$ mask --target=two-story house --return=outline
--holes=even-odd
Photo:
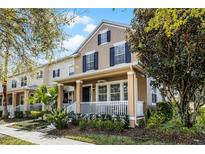
[[[146,77],[139,63],[137,52],[135,53],[131,53],[126,42],[126,29],[131,27],[128,25],[107,21],[102,21],[88,37],[79,47],[74,54],[46,65],[44,65],[35,71],[36,77],[32,78],[28,75],[24,74],[12,77],[9,80],[9,86],[10,88],[8,93],[11,99],[9,104],[16,106],[19,104],[24,104],[24,110],[29,110],[28,105],[25,100],[32,92],[37,87],[42,84],[49,86],[56,84],[58,85],[58,109],[67,106],[69,110],[73,110],[78,113],[89,113],[129,115],[130,121],[130,126],[134,127],[136,124],[136,119],[142,116],[145,110],[148,106],[155,105],[156,101],[161,99],[158,90],[152,90],[150,83],[151,79]]]

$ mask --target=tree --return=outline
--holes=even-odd
[[[185,126],[190,127],[195,123],[196,116],[199,108],[205,104],[204,98],[205,90],[205,49],[204,45],[205,39],[205,9],[136,9],[134,12],[134,17],[131,23],[132,28],[128,30],[128,39],[131,50],[139,53],[139,57],[143,65],[146,75],[153,78],[152,86],[160,89],[161,93],[167,98],[173,108],[176,108],[182,121]],[[176,94],[179,96],[179,99],[175,98]],[[190,106],[193,102],[193,108]]]
[[[26,71],[31,71],[34,66],[38,65],[37,61],[40,59],[48,59],[52,58],[54,51],[58,49],[62,49],[62,42],[65,36],[63,29],[65,24],[69,24],[72,20],[74,16],[72,16],[69,18],[63,13],[66,11],[61,11],[54,9],[0,9],[0,79],[2,83],[3,91],[3,112],[2,116],[6,118],[8,117],[7,104],[7,90],[8,74],[12,74],[11,75]]]
[[[45,109],[46,111],[50,110],[48,108],[50,105],[53,109],[55,107],[56,109],[57,95],[57,88],[56,86],[54,87],[47,88],[46,85],[41,85],[43,86],[38,87],[35,92],[34,95],[29,97],[27,101],[31,104],[42,103],[45,105]]]

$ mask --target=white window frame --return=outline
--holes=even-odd
[[[99,101],[98,96],[98,86],[101,85],[107,85],[107,101],[111,101],[111,95],[110,91],[111,89],[110,88],[111,84],[115,84],[119,83],[120,85],[120,101],[126,101],[128,100],[124,100],[124,91],[123,84],[126,82],[128,82],[128,80],[119,80],[115,81],[112,81],[100,83],[96,83],[96,101],[98,102]]]
[[[68,67],[68,72],[70,77],[70,67],[73,67],[73,73],[72,71],[73,75],[72,73],[73,76],[75,72],[75,68],[74,64],[69,64]]]
[[[106,101],[108,101],[108,85],[98,85],[98,88],[96,89],[97,91],[96,90],[97,96],[96,94],[97,98],[98,99],[95,99],[99,101],[99,86],[105,86],[106,88],[106,98],[107,96]],[[104,92],[103,94],[105,94]],[[100,101],[100,102],[101,102],[102,101]]]
[[[99,33],[101,34],[100,38],[101,44],[99,45],[104,45],[108,43],[107,36],[108,28],[105,29],[100,31]],[[103,42],[102,44],[102,35],[105,34],[106,34],[106,42]]]
[[[152,87],[152,89],[151,92],[152,90],[151,97],[151,101],[152,105],[156,105],[158,98],[157,92],[157,88],[153,89]],[[152,99],[153,99],[152,96],[153,94],[156,95],[156,102],[153,102]]]
[[[114,63],[115,65],[124,64],[126,61],[126,55],[125,42],[124,44],[122,43],[119,44],[114,46]],[[118,63],[116,63],[116,57],[122,56],[123,54],[124,58],[124,62]],[[120,46],[124,46],[124,51],[122,51],[124,52],[120,51],[120,54],[116,52],[116,48]]]
[[[89,54],[86,54],[86,72],[92,70],[94,70],[95,64],[95,57],[94,53],[96,52],[93,52]],[[88,62],[87,57],[90,56],[93,55],[93,61],[89,61],[89,63]],[[87,67],[88,64],[92,64],[90,63],[93,63],[93,68],[88,70]],[[91,58],[90,57],[90,59],[91,59]]]

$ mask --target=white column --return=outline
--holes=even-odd
[[[63,84],[58,84],[58,93],[57,106],[58,109],[62,109],[63,107]]]

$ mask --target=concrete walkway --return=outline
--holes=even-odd
[[[53,135],[49,135],[46,133],[39,132],[35,131],[26,131],[14,128],[8,127],[6,127],[12,124],[3,124],[5,125],[0,125],[0,134],[4,134],[7,135],[20,139],[31,142],[35,144],[44,145],[89,145],[89,143],[82,142],[69,139],[61,137],[58,137]]]

